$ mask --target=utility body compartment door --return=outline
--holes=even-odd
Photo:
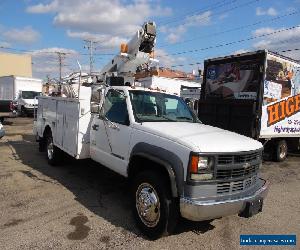
[[[79,112],[79,103],[73,102],[66,102],[65,105],[64,121],[63,140],[63,148],[72,155],[75,156],[77,155],[77,144],[78,132]]]
[[[77,154],[77,147],[78,131],[79,109],[79,102],[74,102],[62,100],[57,100],[56,120],[55,129],[54,140],[54,144],[62,149],[69,154],[75,157]]]

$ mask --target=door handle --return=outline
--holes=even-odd
[[[112,123],[108,126],[108,127],[112,129],[119,130],[120,130],[118,126]]]
[[[99,127],[100,126],[96,124],[95,123],[92,127],[93,130],[97,131]]]

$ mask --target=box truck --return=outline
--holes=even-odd
[[[12,112],[17,112],[23,114],[23,115],[28,114],[33,114],[34,108],[37,107],[37,99],[34,97],[41,95],[42,91],[42,80],[40,79],[23,77],[15,76],[4,76],[0,78],[0,117],[3,119],[12,115]]]
[[[300,64],[290,58],[265,50],[258,51],[204,60],[204,76],[198,110],[198,116],[204,123],[226,129],[232,131],[257,139],[264,143],[265,147],[265,152],[273,156],[276,161],[283,161],[286,157],[289,150],[299,150],[300,126]]]

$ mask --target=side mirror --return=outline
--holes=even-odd
[[[107,121],[108,120],[106,116],[102,113],[99,111],[99,113],[98,117],[103,120]]]
[[[100,103],[92,102],[91,105],[91,113],[99,113],[101,108]]]

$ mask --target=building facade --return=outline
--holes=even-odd
[[[28,77],[32,77],[32,60],[31,55],[19,54],[6,53],[0,52],[0,77],[3,76],[7,76],[12,75],[17,76]]]

